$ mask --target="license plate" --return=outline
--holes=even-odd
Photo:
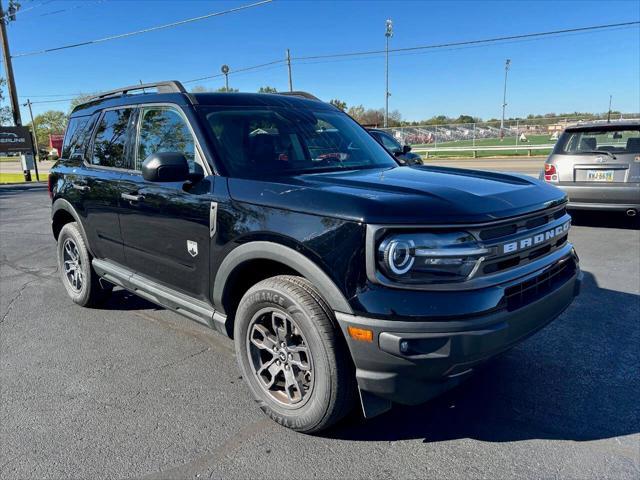
[[[588,170],[587,175],[587,181],[595,181],[614,182],[614,170]]]

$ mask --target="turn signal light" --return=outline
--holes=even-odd
[[[371,343],[373,342],[373,331],[366,329],[357,327],[349,326],[348,329],[348,333],[351,338],[355,340],[360,341]]]
[[[555,165],[545,163],[544,167],[545,169],[544,177],[545,181],[558,181],[557,171]]]

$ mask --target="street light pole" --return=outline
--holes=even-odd
[[[611,120],[611,110],[612,100],[612,96],[610,93],[609,105],[607,121],[609,124]]]
[[[386,29],[385,33],[386,41],[386,47],[385,52],[386,56],[385,65],[386,90],[385,97],[385,104],[384,127],[388,127],[388,117],[389,105],[388,107],[390,93],[389,92],[389,41],[393,34],[393,24],[391,19],[386,19]]]
[[[504,127],[505,111],[507,104],[506,100],[507,82],[508,71],[509,71],[511,60],[506,58],[505,67],[504,87],[503,94],[502,115],[500,131],[501,139],[504,135]]]
[[[288,73],[289,91],[293,93],[292,77],[291,58],[289,49],[286,50],[287,57],[286,57],[288,68]]]
[[[0,39],[2,46],[3,59],[5,67],[7,82],[7,89],[11,104],[14,122],[15,126],[20,126],[22,125],[17,92],[15,84],[11,55],[10,56],[9,44],[6,29],[6,21],[5,12],[3,8],[1,0],[0,1]]]
[[[221,66],[221,72],[224,74],[225,78],[225,92],[229,92],[228,76],[229,72],[229,66],[225,64]]]

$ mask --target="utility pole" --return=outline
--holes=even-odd
[[[22,126],[19,106],[12,65],[8,39],[6,29],[7,17],[6,19],[4,9],[0,0],[0,39],[2,43],[2,48],[3,58],[7,80],[7,88],[12,108],[13,117],[15,126]],[[10,19],[10,12],[7,13]]]
[[[287,56],[286,58],[288,69],[289,92],[293,92],[292,79],[291,58],[289,49],[286,50]]]
[[[31,126],[33,134],[34,143],[35,149],[35,158],[34,167],[38,183],[41,180],[39,179],[38,162],[40,161],[39,152],[39,147],[38,143],[36,126],[33,115],[32,110],[30,99],[27,99],[27,102],[22,106],[27,106],[28,108],[31,120]],[[62,152],[59,152],[60,156],[62,155]]]
[[[386,43],[385,56],[386,54],[385,67],[386,88],[385,99],[385,104],[384,127],[388,127],[388,106],[390,93],[389,92],[389,41],[393,34],[393,24],[391,19],[386,19],[386,32],[385,30]]]
[[[225,92],[229,92],[229,84],[228,82],[229,66],[225,64],[221,66],[221,72],[224,74],[225,78]]]
[[[607,121],[609,124],[611,120],[611,112],[612,100],[612,96],[610,93],[609,105]]]
[[[507,104],[506,100],[507,82],[508,71],[509,71],[511,60],[506,58],[505,67],[504,87],[503,94],[502,115],[500,131],[501,140],[504,136],[504,127],[505,111]]]

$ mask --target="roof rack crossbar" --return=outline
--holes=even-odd
[[[156,89],[158,93],[187,93],[187,92],[183,85],[178,81],[172,80],[174,81],[165,81],[133,85],[103,92],[88,99],[85,103],[109,97],[119,96],[128,94],[130,92],[148,89]]]

